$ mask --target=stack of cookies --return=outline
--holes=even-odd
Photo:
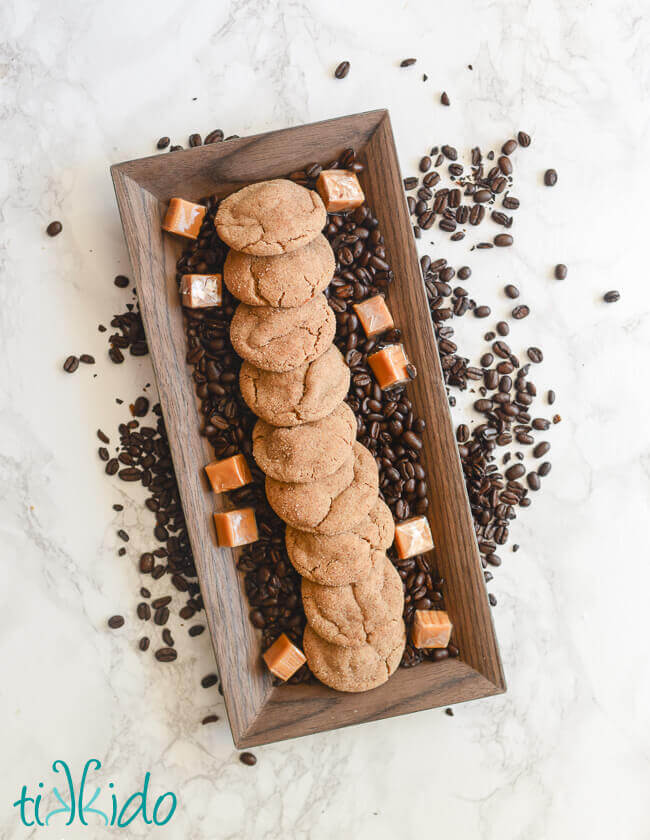
[[[289,559],[303,578],[302,595],[308,624],[304,636],[304,651],[312,672],[324,683],[340,691],[365,691],[384,683],[397,667],[404,651],[403,590],[400,577],[385,553],[393,541],[394,525],[390,511],[379,497],[378,472],[373,455],[356,441],[357,419],[344,401],[349,387],[349,369],[333,342],[336,320],[323,292],[335,273],[334,252],[321,232],[326,222],[326,208],[317,193],[287,180],[273,180],[246,187],[222,201],[214,223],[221,238],[231,249],[224,265],[224,283],[241,302],[231,322],[231,344],[243,360],[240,376],[242,396],[259,419],[253,431],[253,455],[266,476],[266,494],[273,509],[286,524],[286,543]]]

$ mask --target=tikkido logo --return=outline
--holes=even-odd
[[[101,761],[90,758],[84,765],[77,788],[68,764],[62,760],[56,760],[52,765],[52,772],[61,774],[61,782],[46,792],[43,781],[38,783],[38,794],[30,797],[27,785],[23,785],[19,798],[11,805],[18,809],[22,824],[27,827],[56,825],[60,827],[76,824],[92,827],[102,823],[106,826],[124,828],[138,818],[148,825],[162,826],[168,824],[177,809],[177,797],[173,792],[167,792],[157,797],[150,811],[149,797],[150,771],[145,773],[142,789],[132,793],[121,805],[113,781],[108,783],[109,791],[102,796],[102,789],[98,786],[90,794],[89,772],[101,770]]]

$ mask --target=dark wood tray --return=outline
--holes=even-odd
[[[235,745],[242,748],[501,693],[505,686],[463,475],[455,441],[435,339],[410,224],[388,111],[379,110],[118,164],[111,169],[181,495]],[[174,269],[183,245],[160,230],[168,199],[176,195],[194,201],[209,195],[225,196],[251,182],[284,176],[316,160],[334,160],[346,147],[353,147],[365,168],[362,178],[364,190],[385,238],[387,256],[397,278],[388,298],[396,324],[404,329],[404,344],[419,373],[409,387],[409,397],[427,423],[423,459],[431,492],[429,516],[436,547],[436,563],[446,582],[444,596],[461,657],[399,670],[384,686],[363,694],[342,694],[320,684],[274,687],[260,657],[260,640],[248,617],[249,610],[232,550],[217,548],[211,514],[222,507],[221,499],[209,490],[201,468],[214,457],[206,440],[199,435],[199,416],[193,388],[185,361],[186,343]]]

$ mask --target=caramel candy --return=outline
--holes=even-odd
[[[188,274],[182,276],[180,287],[183,306],[190,308],[198,308],[219,306],[222,302],[222,274]]]
[[[263,656],[269,670],[277,677],[284,681],[288,680],[306,661],[306,658],[302,651],[291,642],[284,632],[266,651]]]
[[[193,240],[197,240],[206,211],[204,206],[198,205],[180,198],[171,198],[162,226],[163,230]]]
[[[417,648],[446,648],[450,640],[452,629],[452,625],[446,612],[439,610],[416,610],[412,630],[412,643]]]
[[[394,321],[382,295],[377,295],[352,306],[354,309],[365,332],[368,337],[373,337],[394,328]]]
[[[433,549],[434,545],[429,523],[425,516],[417,516],[398,523],[395,527],[395,548],[399,559],[406,559]]]
[[[243,508],[214,514],[218,546],[223,547],[235,547],[255,542],[258,538],[258,532],[254,508]]]
[[[381,388],[387,389],[410,380],[407,367],[410,363],[406,355],[402,344],[391,344],[368,357],[368,362]]]
[[[235,489],[245,485],[252,481],[252,476],[246,460],[242,454],[237,454],[222,460],[212,462],[205,467],[205,471],[210,482],[212,488],[215,493],[220,493]]]
[[[325,205],[327,212],[340,212],[347,211],[357,208],[365,201],[365,197],[355,173],[347,170],[323,170],[317,179],[316,188]]]

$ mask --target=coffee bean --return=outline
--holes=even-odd
[[[496,328],[499,335],[503,336],[507,336],[510,331],[508,324],[504,321],[497,322]]]
[[[125,622],[123,615],[114,615],[109,618],[107,623],[110,629],[117,629],[123,626]]]
[[[563,264],[556,264],[554,271],[554,275],[556,279],[561,280],[566,279],[568,271],[567,266]]]
[[[418,177],[408,177],[403,179],[404,190],[409,191],[415,189],[418,185]]]
[[[511,314],[514,319],[519,320],[526,318],[530,313],[530,308],[526,305],[519,305],[514,307]]]
[[[158,649],[155,653],[155,657],[158,661],[163,662],[171,662],[177,659],[178,653],[174,648],[170,647],[165,647]]]
[[[549,405],[551,405],[555,402],[556,396],[555,391],[551,390],[550,389],[547,393],[547,401]]]
[[[485,305],[475,307],[474,312],[474,316],[477,318],[483,318],[488,317],[491,313],[491,308]]]
[[[506,470],[505,474],[508,480],[512,481],[516,480],[524,475],[526,471],[523,465],[519,463],[520,464],[515,464]]]
[[[543,462],[538,469],[538,475],[543,477],[549,474],[552,466],[550,462]]]
[[[74,373],[78,369],[79,365],[79,361],[78,357],[72,355],[67,357],[63,365],[63,370],[68,373]]]
[[[63,228],[61,221],[54,221],[49,223],[46,229],[46,233],[51,237],[54,237],[61,233]]]
[[[214,714],[213,714],[205,716],[202,720],[202,725],[205,725],[216,722],[219,720],[218,716]]]
[[[151,609],[149,605],[145,602],[141,602],[137,608],[137,613],[138,617],[142,620],[149,620],[151,616]]]
[[[526,133],[519,130],[517,139],[520,146],[524,148],[530,146],[531,142],[531,137]]]
[[[498,158],[498,165],[501,171],[505,175],[512,175],[513,169],[512,162],[508,156],[504,154]]]
[[[495,236],[493,242],[498,247],[507,247],[512,245],[514,240],[512,236],[508,234],[499,234]]]
[[[209,674],[202,678],[201,682],[202,688],[209,688],[213,686],[218,683],[218,678],[216,674],[212,673],[213,674]]]
[[[510,284],[505,287],[504,291],[509,298],[514,299],[518,298],[520,293],[517,287],[511,284]]]
[[[450,104],[450,100],[448,94],[444,91],[441,95],[440,101],[443,106],[449,106]]]
[[[133,411],[134,416],[139,417],[145,417],[149,410],[149,400],[142,396],[139,396],[135,401]]]
[[[223,141],[224,137],[224,132],[220,129],[215,129],[206,135],[204,139],[204,145],[207,145]]]
[[[608,291],[603,297],[603,300],[608,303],[617,302],[620,298],[620,294],[617,290]]]
[[[536,491],[540,489],[541,485],[540,481],[539,476],[536,472],[532,471],[527,474],[526,479],[528,486],[531,490]]]
[[[424,173],[428,171],[431,167],[432,162],[430,156],[423,156],[420,161],[419,166],[420,171]]]
[[[543,361],[543,354],[540,348],[534,347],[528,347],[527,352],[528,358],[534,363],[539,363]]]
[[[253,753],[249,752],[242,752],[239,757],[239,759],[243,764],[248,766],[252,766],[256,765],[257,761],[256,757]]]
[[[502,153],[505,155],[510,155],[516,150],[517,146],[517,141],[513,139],[510,139],[504,143],[502,147]]]
[[[415,64],[417,59],[413,58],[406,58],[408,59],[403,59],[400,63],[400,67],[403,68],[411,66]]]
[[[166,136],[162,136],[157,142],[157,149],[162,150],[168,147],[170,143],[170,138]]]
[[[556,185],[558,178],[556,170],[552,169],[547,169],[544,175],[544,185],[551,187]]]
[[[114,279],[114,285],[119,288],[124,288],[128,287],[129,283],[128,277],[121,275],[117,275]]]
[[[350,61],[342,61],[336,68],[334,74],[335,78],[339,79],[343,79],[348,75],[350,68]]]
[[[537,444],[533,450],[534,457],[539,458],[544,456],[551,448],[551,444],[545,441]]]
[[[201,135],[197,133],[194,133],[189,136],[188,140],[188,144],[190,148],[201,146],[203,141]]]
[[[144,652],[148,650],[150,643],[150,638],[145,636],[140,639],[138,645],[140,650]]]
[[[491,191],[487,189],[481,189],[476,191],[473,195],[473,199],[475,203],[484,203],[490,201],[492,197]]]
[[[195,637],[202,634],[205,629],[205,625],[194,625],[188,629],[188,633],[191,637]]]

